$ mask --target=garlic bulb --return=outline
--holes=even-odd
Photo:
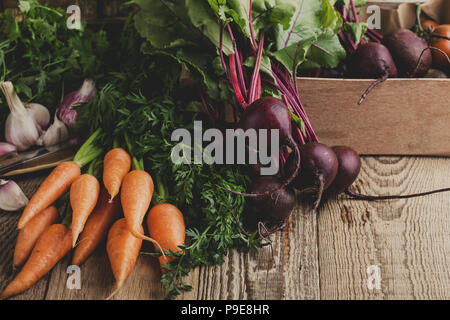
[[[21,189],[14,181],[10,180],[9,181],[0,179],[0,209],[7,211],[15,211],[20,209],[26,206],[28,202],[28,198],[25,195]]]
[[[25,105],[26,110],[33,115],[33,117],[39,126],[41,130],[42,130],[46,129],[50,122],[50,113],[46,107],[40,104],[36,103],[29,103]]]
[[[39,145],[43,145],[47,147],[51,146],[64,141],[68,139],[69,137],[69,132],[67,126],[60,120],[58,118],[57,114],[55,113],[54,121],[53,123],[43,135],[39,138],[38,143]]]
[[[0,142],[0,156],[4,155],[5,154],[13,153],[17,154],[17,149],[15,146],[15,145],[5,142]]]
[[[11,112],[6,120],[5,129],[5,135],[6,141],[15,145],[19,151],[23,151],[36,144],[42,130],[36,119],[43,124],[48,112],[42,109],[46,107],[38,107],[34,105],[27,109],[17,95],[11,82],[7,81],[8,82],[0,81],[0,87],[4,94]]]
[[[95,83],[90,79],[85,79],[81,87],[76,91],[70,93],[66,95],[60,105],[58,106],[57,111],[60,118],[69,128],[74,128],[76,123],[77,115],[77,111],[74,109],[82,103],[89,101],[96,94]]]

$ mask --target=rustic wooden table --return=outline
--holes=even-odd
[[[450,299],[450,193],[443,193],[420,198],[375,202],[346,200],[345,196],[326,202],[316,215],[307,206],[299,205],[284,230],[272,236],[274,247],[273,258],[269,247],[252,254],[230,252],[223,265],[195,269],[187,280],[193,285],[193,290],[180,297],[186,299],[431,299]],[[381,195],[397,193],[406,194],[450,186],[450,159],[417,157],[364,157],[362,171],[355,187],[362,192]],[[64,259],[52,271],[29,290],[15,299],[103,299],[113,290],[114,281],[103,246],[81,267],[81,290],[71,290],[66,287],[68,258]],[[114,299],[160,299],[164,297],[164,292],[159,283],[160,272],[157,262],[154,258],[142,255],[121,292]],[[12,256],[17,232],[15,228],[19,214],[0,212],[0,290],[11,277]],[[44,175],[34,174],[16,179],[28,195],[32,194]],[[377,289],[376,282],[379,276],[381,287]]]

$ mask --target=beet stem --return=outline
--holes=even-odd
[[[261,30],[260,39],[260,41],[257,54],[253,73],[250,86],[248,103],[250,104],[254,102],[255,100],[255,91],[257,84],[257,80],[260,70],[261,61],[264,42],[264,30]]]
[[[317,142],[318,141],[317,136],[312,128],[311,124],[301,103],[297,95],[292,93],[280,79],[274,71],[271,71],[276,81],[275,87],[284,94],[290,103],[289,103],[296,114],[298,116],[304,121],[307,130],[307,134],[311,134],[313,140]],[[289,86],[290,81],[287,85]]]
[[[236,59],[236,63],[237,67],[239,84],[242,94],[248,102],[248,98],[247,91],[243,74],[244,74],[243,70],[242,61],[242,56],[240,51],[238,50],[235,38],[234,37],[231,27],[228,23],[227,25],[227,29],[233,44],[234,52],[235,50]]]
[[[380,40],[372,34],[368,32],[366,32],[366,34],[369,38],[375,42],[380,43]]]
[[[252,0],[250,0],[249,7],[249,26],[251,38],[251,40],[253,47],[253,48],[255,52],[258,48],[258,47],[254,33],[252,17]]]
[[[235,55],[230,53],[229,58],[230,73],[231,83],[236,99],[239,105],[243,108],[245,108],[246,104],[246,102],[243,96],[239,86],[236,70],[235,59]]]
[[[305,143],[305,139],[304,141],[303,135],[299,127],[296,127],[297,133],[299,137],[300,141],[300,142],[303,146]]]
[[[360,200],[374,201],[381,200],[382,200],[405,199],[425,196],[437,193],[449,192],[450,188],[439,189],[427,192],[413,194],[407,195],[399,195],[379,196],[365,195],[356,193],[349,188],[344,193],[353,198]]]
[[[373,29],[369,29],[368,28],[367,33],[369,33],[374,36],[380,40],[384,39],[383,38],[383,36],[379,33]]]
[[[219,41],[219,51],[221,63],[225,73],[226,78],[230,81],[231,81],[229,76],[225,61],[223,53],[223,28],[220,28]]]
[[[359,18],[357,12],[356,7],[353,0],[350,0],[350,5],[352,10],[353,16],[353,21],[357,23],[359,22]]]
[[[211,112],[208,107],[203,95],[202,91],[201,90],[199,86],[198,90],[201,101],[203,108],[209,119],[211,123],[211,124],[215,124],[216,120],[211,113]]]

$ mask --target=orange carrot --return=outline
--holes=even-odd
[[[58,261],[62,259],[71,249],[71,241],[72,237],[70,229],[64,225],[60,224],[54,224],[49,227],[41,236],[38,240],[29,258],[20,273],[15,278],[6,288],[0,296],[0,300],[20,293],[28,289],[54,267]]]
[[[37,214],[49,206],[69,189],[73,181],[80,176],[80,166],[76,163],[72,161],[67,161],[59,164],[43,182],[26,206],[18,224],[18,229],[22,229],[26,224],[29,221]]]
[[[122,181],[125,176],[129,171],[131,167],[131,157],[124,149],[120,148],[114,148],[107,153],[104,158],[103,182],[111,197],[111,201],[118,194]]]
[[[125,218],[128,224],[129,231],[136,237],[145,240],[150,241],[159,247],[162,252],[161,246],[153,239],[144,235],[143,232],[139,232],[138,230],[142,225],[143,220],[151,201],[154,189],[153,181],[150,175],[146,172],[142,170],[133,170],[126,175],[122,182],[121,195],[121,202]]]
[[[87,219],[95,207],[99,196],[100,186],[97,178],[89,174],[83,174],[74,181],[70,189],[70,201],[73,212],[72,217],[72,225],[71,225],[73,240],[72,246],[75,247],[78,236],[82,232]]]
[[[162,203],[153,207],[149,212],[147,219],[147,224],[150,236],[154,239],[165,249],[175,252],[181,252],[180,246],[184,246],[185,236],[185,225],[183,216],[179,209],[172,205],[167,203]],[[174,257],[160,256],[159,259],[161,266],[168,263],[176,258]]]
[[[102,189],[99,196],[98,203],[86,222],[83,232],[81,233],[79,242],[74,252],[72,259],[72,265],[81,265],[105,238],[110,227],[115,220],[120,216],[121,212],[120,202],[117,198],[110,202],[108,192],[104,189]]]
[[[113,273],[116,280],[116,288],[113,292],[107,299],[111,299],[121,288],[129,275],[133,269],[139,255],[142,243],[142,239],[137,238],[131,234],[128,228],[128,224],[124,218],[123,218],[116,221],[111,228],[108,234],[107,245],[107,251]],[[140,225],[139,232],[144,233],[143,227]]]
[[[30,254],[37,241],[42,234],[46,231],[48,227],[56,222],[58,218],[58,211],[54,206],[50,206],[32,218],[20,231],[17,240],[14,253],[13,266],[15,268],[23,265]]]

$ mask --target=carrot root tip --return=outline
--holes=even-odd
[[[152,242],[155,246],[156,245],[161,252],[163,257],[167,257],[166,256],[164,252],[164,251],[159,243],[155,240],[151,238],[139,233],[135,230],[132,230],[131,232],[133,236],[140,239]]]
[[[104,300],[109,300],[111,299],[118,293],[122,286],[122,284],[117,284],[116,289]]]

